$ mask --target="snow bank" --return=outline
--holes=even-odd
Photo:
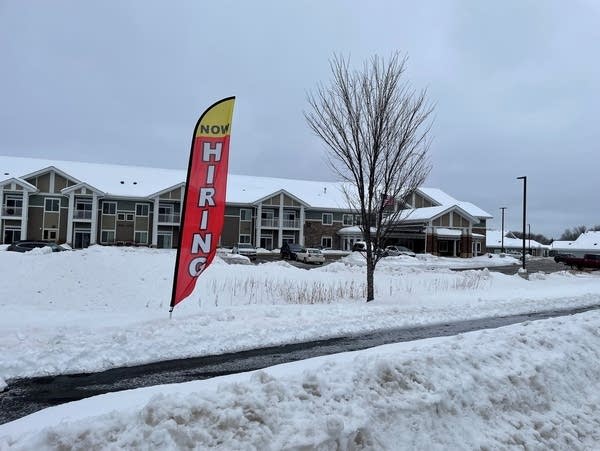
[[[359,450],[538,449],[596,449],[600,438],[600,312],[589,312],[575,316],[527,323],[492,330],[399,344],[287,364],[260,371],[202,381],[109,394],[45,410],[0,427],[0,449],[164,449]]]
[[[170,250],[95,246],[83,251],[42,254],[0,252],[0,272],[7,283],[0,284],[0,378],[8,381],[15,377],[95,371],[162,360],[216,354],[273,345],[370,332],[375,330],[526,312],[544,309],[565,308],[600,303],[600,275],[562,272],[549,275],[531,275],[530,280],[481,270],[460,272],[406,265],[402,257],[382,261],[375,274],[376,302],[364,303],[366,291],[364,268],[345,260],[308,271],[281,261],[259,265],[229,265],[218,257],[200,279],[192,296],[176,307],[172,321],[167,318],[175,253]]]

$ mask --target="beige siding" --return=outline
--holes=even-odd
[[[55,174],[54,192],[58,193],[63,189],[67,187],[68,187],[68,183],[67,179],[62,176],[58,174]]]
[[[181,200],[182,196],[182,188],[178,188],[165,193],[161,194],[159,198],[163,200]]]
[[[284,195],[284,206],[293,207],[300,207],[301,204],[288,196]]]
[[[434,206],[432,202],[417,193],[415,193],[415,203],[414,207],[417,208],[421,208]]]
[[[55,229],[59,227],[60,223],[60,216],[58,212],[46,212],[44,215],[44,228],[48,228]]]
[[[149,224],[148,217],[144,217],[136,216],[135,219],[135,231],[148,231],[148,226]]]
[[[116,220],[116,216],[114,215],[102,215],[101,224],[101,229],[108,230],[114,230],[115,228]]]
[[[280,197],[281,196],[277,195],[265,200],[263,203],[263,205],[276,205],[276,206],[280,205]]]
[[[42,192],[49,192],[50,190],[50,172],[46,173],[37,177],[37,188]]]

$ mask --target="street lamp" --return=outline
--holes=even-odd
[[[531,227],[529,223],[528,225],[528,246],[529,254],[531,254]]]
[[[502,212],[502,217],[501,236],[501,253],[505,253],[504,244],[504,221],[505,209],[506,211],[507,207],[500,207],[500,208]]]
[[[526,202],[527,180],[527,176],[516,177],[521,180],[523,180],[523,214],[522,237],[522,268],[525,272],[526,268],[526,260],[525,256],[526,248],[525,238],[526,232]]]

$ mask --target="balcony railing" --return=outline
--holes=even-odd
[[[74,210],[73,213],[73,219],[84,220],[91,220],[92,218],[92,211],[90,210]]]
[[[262,218],[261,221],[261,227],[272,228],[278,228],[279,226],[279,222],[278,218]]]
[[[284,219],[282,225],[283,223],[283,228],[300,228],[300,221],[297,219],[292,220]]]
[[[6,207],[2,207],[2,216],[17,217],[21,217],[22,215],[22,207],[8,207],[4,206]]]
[[[158,223],[179,224],[180,222],[180,214],[159,214],[158,217]]]
[[[261,227],[266,228],[279,228],[279,218],[273,218],[265,219],[264,217],[261,221]],[[285,219],[281,221],[281,223],[283,228],[290,229],[294,228],[299,230],[300,226],[300,222],[297,218],[293,220]]]

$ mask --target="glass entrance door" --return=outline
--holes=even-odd
[[[172,234],[168,232],[158,232],[157,237],[157,246],[158,248],[171,249],[172,247]]]
[[[91,233],[87,230],[75,230],[74,233],[73,247],[77,249],[86,248],[89,246],[91,238]]]
[[[4,230],[4,244],[12,244],[12,243],[20,240],[21,238],[21,233],[20,229],[16,229],[8,228]]]

